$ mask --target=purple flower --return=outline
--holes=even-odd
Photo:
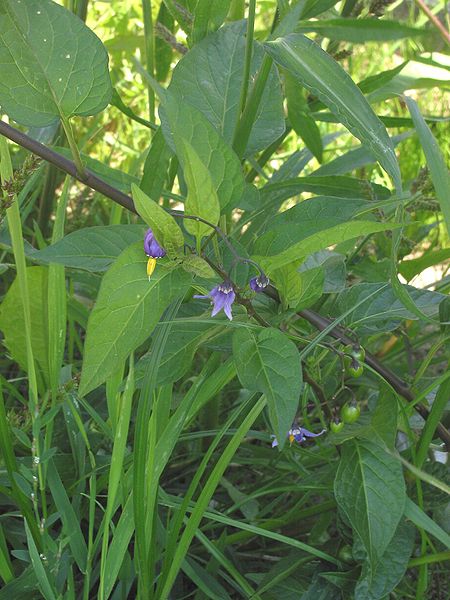
[[[152,258],[161,258],[165,256],[166,252],[160,245],[156,240],[153,233],[151,229],[147,230],[144,240],[144,250],[147,255]]]
[[[151,229],[148,229],[145,236],[144,241],[144,250],[148,257],[147,268],[147,273],[149,280],[156,267],[156,259],[164,257],[166,254],[165,250],[157,242]]]
[[[232,320],[232,314],[231,307],[235,299],[235,293],[232,284],[229,282],[225,281],[215,287],[206,295],[194,295],[194,298],[204,299],[209,298],[212,300],[213,308],[211,316],[214,316],[223,309],[229,320]]]
[[[311,432],[305,428],[301,427],[294,427],[288,431],[288,438],[292,446],[294,439],[298,443],[305,442],[306,438],[317,437],[323,434],[326,430],[324,429],[319,433],[316,434]],[[272,443],[272,447],[278,446],[278,442],[276,436],[271,436],[273,439]]]
[[[269,285],[270,281],[265,275],[261,274],[261,275],[254,277],[250,280],[249,285],[252,290],[256,292],[261,292]]]

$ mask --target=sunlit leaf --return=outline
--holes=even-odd
[[[341,458],[335,480],[334,489],[336,501],[361,539],[373,569],[384,554],[403,514],[406,496],[401,463],[389,454],[383,451],[382,447],[372,442],[352,440],[343,444]]]
[[[372,151],[381,165],[392,178],[397,189],[401,191],[401,177],[398,164],[393,145],[383,125],[375,114],[359,89],[348,74],[341,68],[337,62],[310,39],[300,34],[292,34],[265,44],[265,49],[274,59],[278,63],[292,73],[304,87],[316,96],[334,112],[345,126]]]
[[[126,359],[131,352],[149,337],[165,309],[174,299],[185,292],[190,281],[190,277],[185,271],[164,267],[162,258],[150,280],[146,274],[146,257],[139,242],[131,246],[123,252],[104,276],[95,306],[89,318],[85,345],[82,375],[80,385],[80,394],[84,395],[104,382]]]
[[[83,116],[93,115],[104,109],[111,99],[112,88],[109,76],[107,52],[98,38],[84,23],[71,12],[50,0],[28,0],[21,2],[13,0],[3,0],[0,5],[0,62],[2,70],[0,85],[0,106],[11,118],[24,125],[43,127],[52,123],[60,117]]]
[[[273,428],[281,449],[284,445],[288,431],[294,419],[298,404],[300,392],[302,388],[302,373],[298,351],[294,343],[278,330],[273,328],[263,329],[259,332],[241,327],[235,334],[233,338],[233,354],[239,378],[244,387],[262,392],[266,396]]]

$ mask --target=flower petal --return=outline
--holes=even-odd
[[[149,278],[149,280],[154,271],[156,266],[156,259],[152,257],[150,257],[148,258],[147,267],[147,274]]]
[[[233,300],[231,300],[228,298],[227,298],[224,303],[224,311],[226,315],[231,322],[232,318],[233,320],[231,307],[232,306]]]
[[[317,437],[321,435],[327,431],[324,428],[321,432],[317,433],[313,433],[308,430],[304,428],[301,428],[302,433],[304,437]]]
[[[213,299],[214,306],[211,315],[213,317],[218,314],[218,312],[224,308],[226,301],[226,295],[222,293],[221,294],[217,294]]]

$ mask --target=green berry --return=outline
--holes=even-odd
[[[342,422],[349,424],[356,422],[359,418],[360,414],[360,407],[355,401],[351,401],[344,404],[340,411]]]
[[[360,362],[364,362],[365,358],[365,353],[366,355],[364,348],[358,344],[350,344],[345,346],[343,350],[344,354],[354,358]]]
[[[352,357],[347,357],[344,358],[345,369],[347,374],[354,378],[359,378],[363,373],[364,368],[362,363],[361,363],[356,359]],[[345,358],[349,358],[349,363],[345,364]]]
[[[330,424],[330,428],[333,433],[338,433],[343,430],[344,426],[344,422],[339,420],[340,419],[334,419]]]

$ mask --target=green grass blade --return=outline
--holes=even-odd
[[[338,566],[340,562],[332,556],[298,540],[289,537],[284,535],[269,531],[260,527],[251,525],[223,515],[209,511],[205,511],[203,517],[244,531],[280,542],[307,552],[312,555],[327,561]],[[165,496],[162,502],[164,505],[176,508],[181,504],[168,496]],[[193,507],[190,507],[189,511],[193,512]]]
[[[84,573],[86,568],[87,548],[80,526],[80,519],[75,512],[59,475],[53,461],[49,461],[47,474],[48,484],[61,519],[64,533],[68,538],[69,545],[72,551],[73,556],[80,570]]]
[[[51,582],[42,562],[41,557],[29,529],[27,525],[25,524],[26,535],[31,562],[41,591],[45,600],[57,600],[56,592]]]
[[[161,326],[157,329],[154,339],[154,351],[151,356],[139,398],[134,441],[134,467],[133,480],[134,516],[136,529],[136,546],[137,568],[139,575],[139,592],[144,599],[150,596],[152,581],[150,575],[151,569],[148,564],[149,550],[152,544],[146,525],[150,516],[148,511],[149,506],[153,504],[152,497],[148,498],[148,476],[151,482],[155,481],[152,475],[149,476],[148,465],[149,436],[150,432],[149,427],[157,372],[170,331],[174,319],[181,303],[181,297],[168,308],[163,316]]]
[[[416,466],[420,468],[424,463],[437,426],[446,407],[450,396],[450,379],[446,379],[440,386],[435,398],[430,412],[425,423],[421,436],[417,450],[416,459]]]
[[[132,493],[130,493],[114,532],[114,536],[110,545],[105,563],[105,578],[104,582],[105,598],[109,597],[117,578],[134,531],[133,504],[133,498]]]
[[[210,574],[195,561],[193,559],[187,558],[182,564],[181,568],[192,582],[196,585],[197,589],[203,592],[209,600],[231,600],[224,587]]]
[[[446,532],[436,523],[416,504],[409,498],[407,498],[405,506],[405,516],[413,522],[417,527],[426,531],[431,535],[432,535],[448,548],[450,548],[450,535]]]
[[[30,500],[16,483],[15,474],[19,474],[19,469],[14,452],[13,443],[11,436],[10,426],[8,422],[4,402],[2,385],[0,380],[0,453],[8,474],[12,491],[12,496],[24,517],[33,536],[33,538],[39,549],[41,549],[42,543],[39,530],[31,505]]]
[[[109,528],[115,504],[117,493],[121,479],[123,475],[123,464],[129,428],[134,390],[134,357],[132,353],[129,361],[130,367],[124,391],[121,398],[121,403],[117,410],[118,416],[118,421],[115,433],[114,444],[111,457],[111,462],[108,483],[108,495],[106,508],[103,521],[103,536],[101,556],[99,593],[99,600],[105,599],[105,586],[107,555],[108,551]]]
[[[252,408],[234,435],[225,449],[209,478],[198,500],[178,545],[169,570],[165,584],[159,596],[161,600],[167,599],[176,577],[189,548],[191,542],[202,519],[215,490],[219,484],[222,476],[240,444],[258,416],[266,405],[265,397],[261,397]]]
[[[245,595],[253,600],[259,600],[260,597],[254,590],[234,565],[219,549],[216,544],[212,542],[198,529],[195,536],[202,544],[208,552],[229,574],[243,591]]]
[[[255,395],[250,395],[245,402],[240,403],[230,416],[214,438],[197,469],[184,497],[179,509],[174,518],[168,537],[166,544],[166,553],[160,578],[159,586],[160,590],[164,585],[169,572],[172,561],[175,554],[179,535],[187,510],[197,488],[210,460],[218,445],[238,417]]]
[[[10,559],[7,546],[6,541],[1,523],[0,524],[0,577],[5,584],[14,579],[14,573],[12,569],[12,565]]]
[[[65,277],[65,270],[63,265],[55,264],[49,264],[48,280],[48,368],[52,392],[52,398],[54,399],[56,395],[59,383],[59,376],[64,353],[66,334],[66,317],[67,311]],[[52,245],[63,238],[65,215],[71,183],[71,178],[66,177],[61,195],[58,202],[55,219],[52,237]]]
[[[27,278],[25,254],[23,239],[22,226],[19,208],[16,197],[12,204],[6,211],[17,272],[22,297],[24,316],[24,327],[26,335],[27,363],[27,368],[30,390],[30,398],[33,408],[37,406],[38,400],[37,381],[33,354],[33,350],[31,344],[31,326],[30,303]],[[1,180],[3,184],[13,178],[13,171],[7,143],[6,139],[0,135],[0,172]]]
[[[444,156],[435,139],[429,127],[422,116],[415,101],[410,96],[405,96],[405,100],[412,118],[427,161],[431,179],[437,195],[445,221],[448,234],[450,235],[450,176]]]

